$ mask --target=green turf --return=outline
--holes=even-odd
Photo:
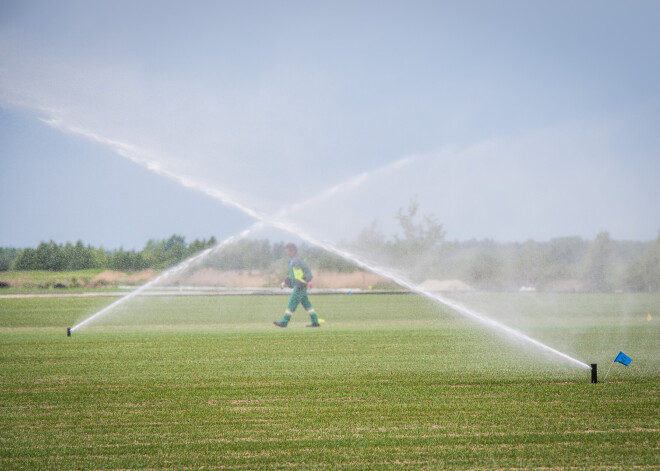
[[[629,367],[616,363],[605,383],[589,384],[589,371],[503,336],[414,295],[312,296],[313,303],[326,324],[320,329],[307,329],[305,316],[298,312],[288,329],[278,329],[270,323],[280,317],[287,298],[280,296],[157,297],[130,302],[66,338],[67,329],[115,300],[111,298],[0,299],[0,469],[570,469],[659,469],[660,295],[616,295],[526,296],[473,294],[460,299],[501,320],[513,320],[554,346],[560,345],[582,362],[598,362],[601,380],[620,348],[634,359]]]

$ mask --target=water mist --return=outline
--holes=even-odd
[[[278,215],[269,216],[244,204],[225,192],[202,184],[187,176],[174,173],[164,168],[147,152],[125,143],[105,138],[87,130],[67,125],[60,120],[49,120],[49,124],[64,131],[80,135],[104,145],[109,146],[122,156],[186,187],[207,195],[225,205],[239,209],[262,224],[276,228],[297,236],[304,241],[350,261],[362,268],[389,279],[397,284],[449,308],[453,311],[478,322],[491,329],[531,345],[582,368],[594,371],[590,366],[527,335],[492,319],[461,304],[445,298],[424,288],[391,270],[376,265],[359,256],[341,248],[332,243],[313,236],[294,223]],[[174,273],[185,269],[192,263],[206,256],[212,249],[208,249],[183,263],[164,273],[142,287],[86,319],[70,329],[68,333],[77,329],[108,312],[119,304],[125,302]],[[338,190],[330,189],[325,193],[329,195]],[[231,238],[224,243],[235,240]]]

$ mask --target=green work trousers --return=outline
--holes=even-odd
[[[287,308],[291,313],[295,312],[295,311],[300,303],[305,309],[309,311],[312,307],[307,295],[307,286],[301,287],[295,285],[289,299],[288,303]]]

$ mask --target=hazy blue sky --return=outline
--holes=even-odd
[[[448,239],[543,240],[565,236],[591,238],[605,230],[615,239],[654,240],[660,230],[660,2],[654,1],[243,1],[55,1],[1,0],[0,15],[0,246],[34,246],[43,240],[83,242],[108,248],[142,248],[148,239],[180,234],[188,239],[229,236],[249,226],[253,219],[234,206],[284,218],[320,237],[349,239],[376,220],[388,234],[395,230],[394,214],[413,200],[445,226]],[[192,187],[218,190],[235,205],[225,205]],[[310,205],[292,210],[292,205],[312,199]],[[348,182],[329,195],[325,189]]]

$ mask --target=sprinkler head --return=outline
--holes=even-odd
[[[67,328],[67,337],[71,337],[71,328]]]
[[[592,363],[591,366],[591,383],[597,383],[597,365],[596,363]]]

